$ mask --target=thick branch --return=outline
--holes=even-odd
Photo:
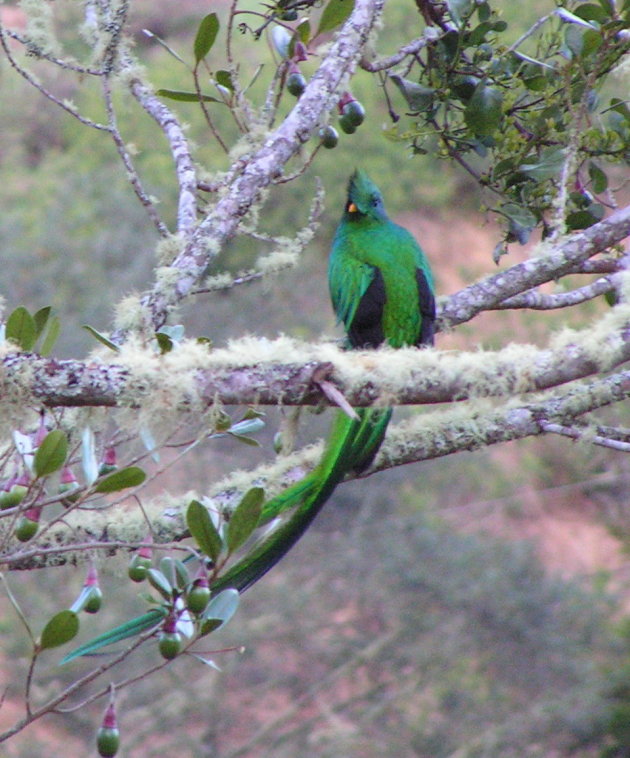
[[[568,391],[542,397],[534,402],[516,405],[511,400],[494,409],[476,402],[471,407],[464,404],[447,409],[418,415],[408,421],[390,428],[385,442],[373,465],[362,476],[408,463],[432,459],[464,451],[543,434],[547,424],[569,424],[586,413],[626,399],[630,394],[630,370],[574,387]],[[73,544],[89,541],[96,547],[108,546],[113,552],[117,549],[119,538],[116,521],[111,519],[111,512],[107,511],[100,516],[93,515],[87,528],[81,512],[67,516],[68,522],[48,531],[45,540],[36,545],[31,545],[3,559],[10,569],[29,569],[64,563],[67,555],[77,556]],[[287,457],[272,466],[262,466],[250,473],[248,482],[240,472],[237,486],[231,478],[218,483],[209,495],[217,506],[231,508],[240,500],[243,491],[254,484],[260,486],[281,481],[285,487],[300,478],[319,461],[321,447],[314,446]],[[178,541],[188,536],[182,516],[188,500],[177,507],[171,507],[152,521],[154,538],[160,542]],[[136,527],[126,519],[124,530],[126,537],[132,540],[135,531],[139,542],[143,540],[147,525],[143,517],[138,516]]]
[[[137,348],[120,354],[121,363],[110,365],[45,359],[26,354],[8,355],[2,361],[3,374],[0,392],[10,403],[13,396],[20,404],[28,394],[37,402],[49,406],[140,406],[162,396],[166,387],[170,404],[186,412],[219,400],[225,404],[304,405],[328,402],[317,382],[332,380],[351,405],[358,407],[379,403],[398,404],[425,404],[459,401],[474,397],[502,396],[543,390],[610,370],[630,359],[629,307],[621,303],[590,328],[556,337],[553,346],[543,350],[530,345],[511,345],[497,352],[462,352],[407,349],[360,352],[345,352],[330,344],[311,345],[282,338],[274,342],[250,339],[214,353],[185,343],[164,356]],[[295,359],[285,363],[287,354]]]

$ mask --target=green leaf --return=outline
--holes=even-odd
[[[396,85],[405,99],[410,109],[415,112],[427,111],[432,106],[435,94],[435,89],[421,85],[403,78],[398,75],[391,75],[390,78]]]
[[[167,614],[167,610],[161,607],[150,610],[146,613],[127,622],[109,631],[102,634],[88,642],[82,645],[66,656],[61,660],[61,664],[67,663],[75,658],[95,652],[101,648],[139,634],[160,624]]]
[[[473,6],[472,0],[447,0],[447,4],[449,12],[453,21],[458,28],[461,28],[464,18],[468,16]]]
[[[238,591],[232,588],[227,588],[211,599],[202,617],[201,634],[204,635],[227,623],[231,619],[238,607],[240,599]]]
[[[227,526],[226,540],[229,553],[232,553],[240,547],[249,537],[255,529],[259,521],[262,510],[262,506],[264,499],[264,490],[259,487],[252,487],[244,496],[232,514]]]
[[[588,167],[589,176],[591,180],[593,192],[597,194],[604,192],[608,186],[608,179],[606,173],[595,163],[591,161]]]
[[[331,30],[342,24],[350,15],[354,6],[354,0],[329,0],[322,13],[317,31],[316,36],[323,33]]]
[[[464,120],[471,131],[478,136],[490,136],[498,127],[502,118],[502,111],[503,95],[501,91],[493,87],[489,87],[482,82],[477,86],[464,111]]]
[[[58,316],[52,316],[48,322],[48,327],[46,331],[44,339],[39,350],[38,351],[41,356],[45,357],[49,355],[60,334],[61,328],[61,322]]]
[[[39,338],[43,332],[49,319],[50,315],[52,309],[51,306],[46,306],[37,311],[34,315],[33,318],[35,324],[36,332],[36,337]]]
[[[27,309],[21,306],[12,311],[7,320],[5,335],[7,339],[11,340],[21,347],[24,351],[31,351],[37,338],[37,331],[36,322]]]
[[[172,586],[176,586],[182,590],[190,583],[191,579],[188,570],[182,561],[175,559],[170,556],[166,556],[160,560],[160,569],[163,574],[168,580]]]
[[[161,354],[165,354],[169,352],[173,349],[173,342],[170,336],[161,332],[156,332],[155,337]]]
[[[498,210],[509,220],[509,230],[518,240],[521,245],[526,243],[532,230],[537,225],[536,217],[526,208],[513,203],[507,203]]]
[[[216,563],[223,547],[223,543],[222,539],[213,523],[208,511],[198,500],[192,500],[189,505],[186,512],[186,523],[189,530],[199,549],[213,561]]]
[[[143,29],[144,34],[149,37],[156,40],[165,50],[177,60],[182,63],[188,67],[186,63],[181,56],[170,47],[164,40],[154,33],[147,29]]]
[[[194,43],[194,52],[195,60],[197,64],[209,53],[216,39],[219,29],[219,21],[216,13],[210,13],[202,20],[198,28]]]
[[[62,610],[51,618],[43,629],[39,642],[39,646],[40,650],[48,649],[62,645],[74,638],[78,632],[79,628],[79,621],[78,616],[73,610]]]
[[[89,325],[83,325],[82,327],[92,335],[98,341],[102,344],[116,352],[120,351],[119,347],[115,343],[111,342],[108,338]]]
[[[173,586],[166,576],[159,570],[151,568],[147,569],[147,578],[150,584],[167,600],[172,600],[173,594]]]
[[[223,101],[217,98],[207,95],[199,95],[194,92],[188,92],[166,89],[157,89],[156,95],[178,101],[187,102],[214,102],[223,104]]]
[[[565,149],[560,147],[550,147],[542,150],[537,158],[531,162],[524,162],[519,166],[519,170],[527,175],[528,177],[537,181],[541,181],[552,178],[558,175],[565,160]]]
[[[54,430],[47,434],[38,448],[35,454],[33,465],[33,469],[36,476],[41,478],[50,474],[62,468],[68,456],[68,441],[64,432],[60,430]]]
[[[239,442],[252,447],[260,447],[260,443],[256,440],[249,437],[241,434],[235,433],[230,430],[228,433],[231,437]]]
[[[303,18],[297,25],[296,30],[298,36],[301,42],[308,44],[310,37],[311,29],[309,20],[307,18]]]
[[[218,70],[215,74],[214,78],[217,84],[225,88],[231,92],[234,92],[234,86],[230,72],[226,70]]]
[[[146,478],[146,473],[140,468],[135,466],[131,466],[115,472],[106,477],[98,483],[94,491],[102,494],[115,492],[142,484]]]

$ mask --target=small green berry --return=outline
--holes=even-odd
[[[172,660],[181,652],[182,646],[182,640],[181,635],[177,632],[162,632],[159,638],[158,646],[161,656],[168,660]]]
[[[306,79],[300,72],[293,72],[288,77],[286,83],[287,90],[294,96],[299,98],[303,93],[306,87]]]
[[[356,130],[356,126],[346,115],[342,115],[339,119],[339,125],[343,132],[347,134],[353,134]]]
[[[323,147],[328,149],[332,149],[337,146],[339,138],[338,132],[333,126],[328,125],[319,129],[319,136]]]
[[[342,117],[347,118],[348,122],[357,127],[362,124],[365,118],[365,110],[362,104],[356,100],[351,100],[343,105],[342,112]]]

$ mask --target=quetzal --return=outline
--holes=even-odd
[[[427,258],[411,234],[388,218],[380,191],[363,171],[358,170],[350,178],[344,212],[333,241],[328,268],[330,295],[338,320],[344,324],[349,348],[376,348],[385,343],[393,347],[432,345],[435,316],[434,282]],[[337,486],[349,472],[361,472],[371,463],[381,444],[392,414],[392,408],[357,408],[358,420],[338,411],[320,462],[310,474],[264,505],[260,523],[267,522],[289,508],[296,508],[289,518],[239,562],[211,585],[214,593],[230,586],[242,591],[258,580],[289,551],[306,530]]]

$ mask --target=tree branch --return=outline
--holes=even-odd
[[[405,464],[432,459],[501,443],[543,434],[547,424],[567,425],[586,413],[627,399],[630,394],[630,370],[575,386],[564,392],[547,394],[530,403],[516,405],[512,399],[495,408],[490,407],[488,400],[478,400],[441,410],[420,414],[389,429],[386,439],[375,461],[360,477]],[[12,570],[41,568],[51,564],[58,565],[68,559],[57,548],[79,542],[88,542],[101,549],[108,543],[114,553],[119,542],[118,526],[111,513],[92,514],[88,525],[84,514],[77,512],[68,515],[66,522],[48,530],[45,538],[6,557],[3,562]],[[250,486],[282,485],[287,486],[300,479],[314,466],[321,456],[321,445],[315,445],[281,459],[276,464],[258,467],[246,477],[239,471],[236,480],[229,477],[213,487],[208,496],[213,505],[220,509],[232,509]],[[188,536],[182,515],[193,493],[189,492],[179,505],[173,505],[152,518],[155,543],[178,542]],[[128,514],[123,527],[126,540],[142,542],[147,527],[143,517]],[[154,503],[150,509],[155,513],[160,507]]]
[[[228,239],[236,233],[239,223],[258,199],[261,191],[281,175],[284,166],[309,138],[332,106],[337,89],[353,72],[359,57],[374,25],[381,14],[384,0],[357,0],[351,15],[338,34],[330,49],[295,106],[279,127],[265,139],[264,143],[250,155],[237,161],[233,174],[234,178],[228,190],[196,228],[184,250],[171,264],[178,273],[178,280],[175,286],[158,284],[142,297],[142,304],[148,310],[155,330],[163,325],[170,310],[189,294]],[[138,81],[133,90],[137,96],[140,85]],[[148,93],[140,93],[144,99]]]

